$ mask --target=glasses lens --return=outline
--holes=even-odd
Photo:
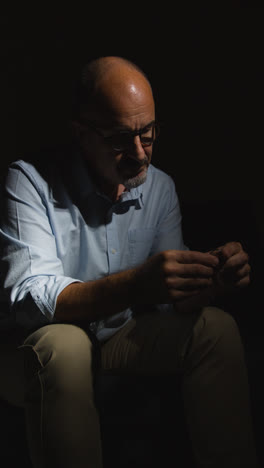
[[[154,128],[153,126],[151,127],[145,131],[141,133],[140,132],[140,137],[141,143],[143,147],[145,146],[149,146],[153,143],[154,139]]]
[[[129,147],[130,147],[133,142],[133,136],[130,135],[132,134],[126,133],[118,133],[120,134],[113,135],[109,137],[107,137],[107,142],[113,149],[117,151],[121,151]]]
[[[159,133],[159,128],[156,123],[142,132],[135,133],[131,132],[122,132],[110,136],[105,138],[110,146],[116,151],[121,151],[125,150],[129,148],[133,145],[134,139],[136,135],[140,135],[141,146],[146,147],[152,145],[154,141],[157,137]]]

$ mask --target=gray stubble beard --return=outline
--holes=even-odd
[[[123,183],[123,184],[127,190],[129,190],[137,187],[145,182],[147,178],[147,170],[146,168],[143,174],[142,174],[126,180]]]

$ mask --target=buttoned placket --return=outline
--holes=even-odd
[[[109,269],[108,274],[112,274],[120,271],[121,254],[120,250],[120,246],[118,233],[118,229],[116,217],[117,215],[116,210],[118,206],[119,215],[123,208],[119,209],[121,204],[123,206],[124,202],[129,201],[133,203],[137,203],[142,207],[142,193],[135,189],[133,198],[130,192],[124,193],[123,200],[118,202],[111,205],[106,214],[105,220],[106,234],[107,253],[108,259],[108,265]],[[98,195],[109,201],[109,198],[103,194],[99,192],[97,192]]]
[[[107,217],[106,227],[107,247],[109,267],[109,274],[115,273],[120,270],[120,249],[116,219],[116,215],[114,211],[116,205],[112,205],[112,207],[108,210]]]

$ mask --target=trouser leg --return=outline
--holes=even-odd
[[[25,396],[25,406],[29,444],[34,467],[39,468],[102,468],[101,444],[98,414],[94,404],[92,365],[92,344],[88,336],[81,328],[71,325],[54,324],[41,328],[29,336],[21,347],[25,356],[26,389]]]
[[[186,418],[197,466],[201,468],[253,468],[258,467],[253,436],[247,375],[243,350],[238,329],[234,320],[230,315],[216,308],[208,307],[203,310],[196,321],[187,349],[179,346],[175,337],[179,335],[179,321],[174,315],[148,314],[136,317],[121,331],[102,347],[102,364],[105,369],[140,374],[160,375],[182,373],[182,387]]]
[[[218,309],[207,308],[195,325],[189,349],[184,361],[183,386],[183,395],[187,420],[198,467],[231,468],[245,467],[249,468],[257,466],[251,416],[248,380],[243,348],[236,324],[231,316]]]

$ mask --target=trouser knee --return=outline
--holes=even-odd
[[[66,391],[76,395],[79,389],[87,389],[90,393],[93,389],[92,361],[93,359],[93,346],[91,340],[84,330],[74,325],[62,324],[52,324],[38,330],[28,337],[24,343],[26,377],[29,381],[37,375],[42,386],[49,391],[65,392]]]
[[[203,310],[193,329],[193,334],[189,349],[192,354],[193,360],[193,365],[196,365],[204,359],[208,354],[212,355],[216,365],[220,362],[224,362],[232,365],[232,362],[240,361],[243,356],[243,346],[241,340],[239,329],[235,320],[230,314],[216,307],[206,307]]]

